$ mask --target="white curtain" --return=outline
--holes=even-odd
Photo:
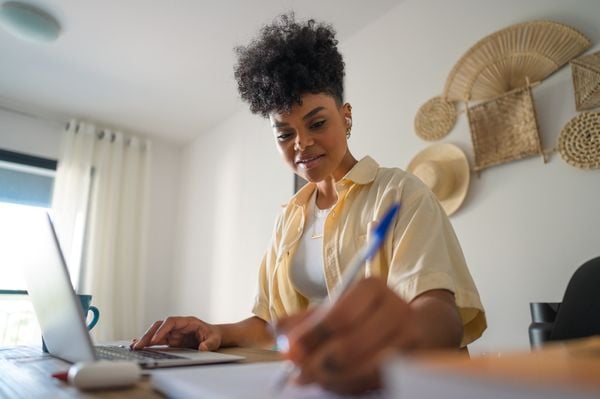
[[[93,331],[95,338],[99,340],[129,339],[140,334],[143,328],[142,321],[144,301],[143,283],[145,271],[147,200],[150,151],[150,142],[109,129],[100,129],[89,123],[70,121],[64,133],[63,145],[56,175],[52,206],[61,243],[70,271],[73,283],[78,293],[88,293],[93,295],[92,303],[100,309],[100,321]]]

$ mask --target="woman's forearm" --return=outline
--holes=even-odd
[[[221,332],[221,347],[258,347],[265,347],[273,345],[273,338],[267,328],[268,323],[258,317],[254,316],[236,323],[224,324],[217,325]]]
[[[418,297],[411,302],[410,306],[413,311],[419,326],[419,336],[417,346],[420,348],[458,348],[462,340],[463,332],[462,321],[452,293],[445,290],[432,290]]]

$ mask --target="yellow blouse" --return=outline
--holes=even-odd
[[[366,265],[364,275],[385,278],[388,284],[400,297],[409,302],[417,296],[429,290],[444,289],[453,292],[464,326],[462,347],[479,338],[486,328],[485,314],[475,285],[466,265],[462,251],[450,222],[434,195],[418,178],[398,168],[381,168],[371,157],[365,157],[356,164],[338,184],[338,200],[326,219],[323,234],[323,257],[325,278],[329,294],[340,280],[345,266],[366,241],[373,223],[381,218],[393,201],[400,201],[401,207],[392,232],[387,237],[378,255]],[[307,203],[316,186],[309,182],[284,207],[276,222],[270,247],[264,255],[259,271],[259,289],[252,312],[268,322],[302,310],[308,306],[308,300],[296,291],[289,277],[293,257],[303,230]]]

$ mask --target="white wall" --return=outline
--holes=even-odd
[[[172,314],[189,314],[201,316],[213,322],[231,321],[249,316],[256,286],[257,270],[263,252],[267,247],[277,208],[284,203],[293,189],[292,173],[283,168],[278,158],[267,121],[242,112],[236,115],[213,130],[210,134],[202,136],[185,149],[182,166],[182,189],[180,193],[180,214],[177,241],[179,245],[174,270],[175,301],[172,310]]]
[[[152,138],[152,151],[150,169],[151,176],[150,183],[149,202],[148,241],[147,262],[146,287],[146,297],[145,320],[147,325],[154,321],[165,317],[168,312],[173,286],[171,281],[173,273],[172,267],[174,258],[176,226],[178,210],[181,164],[181,148]]]
[[[569,277],[575,268],[585,260],[600,254],[600,235],[596,232],[600,221],[600,171],[580,171],[567,165],[556,154],[546,166],[537,157],[483,170],[480,179],[474,176],[465,206],[451,218],[487,311],[489,327],[483,338],[471,347],[475,352],[527,347],[528,302],[560,300]],[[416,153],[428,145],[413,133],[413,118],[419,107],[428,99],[441,93],[446,77],[454,64],[467,49],[485,35],[512,24],[534,19],[552,19],[572,25],[582,31],[596,44],[600,39],[600,4],[595,0],[528,0],[487,1],[473,0],[408,0],[340,45],[347,64],[347,100],[353,104],[354,124],[351,147],[356,156],[370,154],[387,166],[405,166]],[[277,207],[292,193],[292,177],[275,151],[270,129],[264,120],[244,112],[234,116],[187,147],[184,153],[177,256],[173,273],[176,278],[172,313],[201,315],[211,321],[233,320],[249,315],[260,257],[268,242]],[[535,89],[534,94],[544,147],[553,146],[563,125],[575,115],[570,70],[566,67]],[[468,127],[464,113],[454,129],[443,141],[457,144],[472,156]]]
[[[62,127],[62,123],[37,119],[0,109],[0,148],[4,149],[52,159],[57,159],[60,151],[60,142]]]
[[[180,148],[152,139],[150,195],[149,213],[151,217],[149,224],[147,263],[146,286],[146,325],[167,313],[171,289],[171,267],[173,258],[175,227],[179,184]],[[11,112],[0,110],[0,148],[54,159],[59,158],[63,126],[60,122],[32,118]]]
[[[600,235],[594,233],[600,221],[600,208],[597,199],[600,194],[600,171],[582,171],[567,165],[556,153],[545,166],[539,157],[498,166],[482,171],[480,179],[473,175],[471,189],[465,205],[452,219],[488,314],[489,329],[473,349],[494,351],[512,347],[527,347],[528,305],[529,301],[560,301],[567,282],[574,269],[585,260],[600,255]],[[413,118],[419,107],[430,98],[441,93],[447,76],[454,64],[471,45],[486,35],[511,24],[536,19],[551,19],[566,23],[582,31],[596,44],[600,39],[600,3],[594,0],[565,2],[559,0],[501,1],[408,1],[345,43],[343,47],[348,63],[348,98],[354,103],[356,132],[351,139],[357,152],[374,154],[383,164],[405,166],[416,153],[428,145],[413,134]],[[575,115],[570,67],[565,67],[533,91],[542,139],[545,148],[554,147],[561,128]],[[464,113],[452,132],[442,141],[456,143],[472,157],[472,145],[467,121]]]

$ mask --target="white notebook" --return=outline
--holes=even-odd
[[[252,398],[307,399],[340,399],[345,397],[326,392],[317,386],[300,387],[289,385],[282,391],[278,392],[273,389],[278,375],[282,368],[282,362],[267,362],[261,363],[234,365],[221,365],[153,370],[151,379],[153,387],[169,398],[243,399]],[[385,397],[380,392],[359,398],[381,399]],[[356,395],[351,397],[356,399]]]

